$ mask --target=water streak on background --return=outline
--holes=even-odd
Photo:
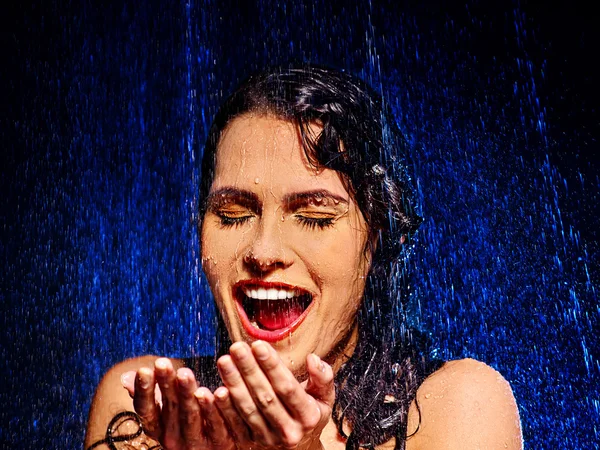
[[[4,364],[0,442],[2,448],[79,448],[93,389],[107,368],[125,357],[147,353],[177,356],[212,352],[214,311],[205,283],[199,276],[196,217],[199,156],[211,119],[224,96],[251,70],[295,58],[333,65],[359,75],[384,94],[411,146],[410,164],[424,222],[413,257],[415,294],[410,314],[411,322],[430,332],[444,358],[475,357],[499,369],[512,384],[520,409],[528,448],[598,448],[599,398],[599,238],[597,228],[600,183],[598,172],[599,102],[587,57],[594,36],[589,16],[575,8],[550,12],[527,3],[499,6],[422,2],[290,2],[132,2],[118,6],[93,1],[29,6],[14,12],[4,47],[9,50],[2,72],[6,113],[0,120],[3,146],[2,213],[1,357]]]

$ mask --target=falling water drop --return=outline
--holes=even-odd
[[[2,436],[11,448],[65,448],[80,443],[93,391],[106,369],[126,357],[150,353],[171,355],[210,354],[214,351],[214,304],[201,271],[197,212],[201,209],[199,168],[206,135],[217,108],[236,82],[254,69],[292,59],[315,61],[353,71],[384,95],[384,104],[391,108],[405,139],[378,162],[393,172],[409,170],[422,223],[407,253],[411,253],[413,297],[405,317],[431,337],[444,359],[474,356],[496,367],[512,384],[523,415],[524,433],[531,446],[586,448],[599,440],[598,363],[598,234],[596,206],[600,201],[597,164],[584,151],[597,152],[597,109],[589,61],[594,52],[585,15],[563,8],[537,13],[531,2],[470,2],[457,8],[438,1],[434,7],[393,6],[394,2],[355,2],[340,15],[336,2],[316,1],[309,15],[302,4],[257,1],[256,8],[227,9],[227,2],[204,1],[144,2],[134,7],[92,1],[56,8],[51,1],[24,7],[7,46],[18,61],[3,68],[10,77],[9,114],[0,118],[5,146],[1,187],[3,195],[3,293],[3,354],[8,375],[3,395]],[[399,150],[406,147],[409,153],[406,168]],[[264,19],[265,26],[255,26],[255,15]],[[43,380],[24,389],[25,380]]]

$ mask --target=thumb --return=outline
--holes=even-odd
[[[128,392],[131,398],[133,398],[135,393],[135,381],[136,372],[134,371],[129,371],[122,374],[120,379],[123,386]]]
[[[308,394],[332,408],[335,400],[335,391],[333,370],[330,365],[323,361],[316,354],[311,354],[307,356],[307,362],[308,382],[305,390]]]

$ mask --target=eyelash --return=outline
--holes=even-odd
[[[234,217],[230,217],[223,215],[219,215],[219,218],[222,226],[226,228],[232,227],[236,227],[240,225],[241,225],[253,217],[251,216]]]
[[[334,218],[330,217],[326,218],[316,218],[301,216],[296,216],[297,220],[300,222],[303,227],[310,229],[315,229],[315,227],[319,227],[320,229],[324,229],[328,227],[333,226]]]
[[[316,218],[297,215],[295,217],[302,226],[312,230],[316,228],[323,229],[333,226],[334,218],[330,217],[324,218]],[[243,224],[252,218],[254,216],[230,217],[222,214],[218,214],[222,226],[226,228],[232,227],[236,227]]]

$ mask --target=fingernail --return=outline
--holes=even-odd
[[[131,386],[134,382],[135,372],[133,372],[129,371],[122,374],[120,380],[123,387],[127,388]]]
[[[234,364],[230,356],[228,355],[223,355],[218,361],[217,365],[220,372],[224,375],[228,375],[234,371],[236,366]]]
[[[221,402],[225,401],[228,395],[228,392],[226,388],[219,388],[215,391],[214,395],[217,400]]]
[[[329,366],[327,363],[322,360],[315,354],[313,354],[314,360],[314,361],[319,368],[322,373],[326,373],[325,372]]]
[[[326,370],[328,365],[325,362],[321,361],[320,364],[320,368],[322,373],[325,373]]]
[[[155,367],[160,370],[165,371],[163,370],[167,370],[168,366],[169,360],[165,358],[160,358],[155,361]]]
[[[212,414],[212,413],[214,409],[214,403],[210,403],[207,398],[205,394],[205,390],[201,388],[199,388],[194,394],[201,408],[202,408],[203,414]]]
[[[253,347],[254,353],[257,359],[263,361],[269,358],[270,353],[268,348],[264,342],[260,341],[256,341],[255,343],[254,341]]]
[[[230,349],[231,353],[238,359],[241,360],[246,358],[247,356],[247,352],[246,347],[245,345],[236,343]]]
[[[322,361],[321,360],[316,354],[312,353],[309,356],[310,360],[311,358],[313,362],[311,363],[316,367],[318,367],[323,371]]]
[[[150,383],[149,382],[147,379],[141,376],[138,376],[138,383],[141,388],[145,390],[146,389],[148,389]]]
[[[143,367],[138,370],[136,380],[141,389],[148,389],[150,386],[150,380],[152,379],[153,375],[153,370],[149,368],[145,367]]]
[[[177,376],[177,380],[180,386],[184,387],[188,387],[190,381],[186,373],[178,373]]]

